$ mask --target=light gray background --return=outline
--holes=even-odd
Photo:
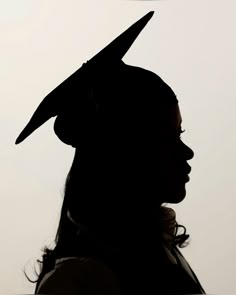
[[[195,158],[188,163],[192,166],[191,179],[187,186],[187,197],[180,205],[172,206],[177,212],[177,220],[186,226],[191,236],[191,243],[183,252],[209,294],[236,294],[236,254],[235,249],[236,201],[235,170],[236,158],[235,153],[236,143],[235,94],[236,90],[235,71],[235,60],[236,44],[235,40],[236,22],[235,18],[236,4],[235,0],[218,0],[114,1],[42,0],[38,1],[17,0],[0,2],[0,33],[1,51],[0,58],[1,98],[0,119],[1,149],[0,157],[1,169],[1,191],[0,224],[1,233],[0,270],[1,275],[0,294],[14,294],[33,293],[35,286],[27,281],[23,273],[24,267],[29,276],[34,279],[33,269],[35,260],[40,258],[42,246],[51,245],[56,231],[62,200],[64,181],[72,160],[74,151],[71,147],[62,144],[53,133],[53,118],[49,121],[18,147],[14,145],[14,141],[42,99],[54,88],[118,35],[150,10],[154,10],[155,14],[124,58],[125,62],[143,67],[156,72],[173,88],[179,100],[185,132],[182,136],[184,141],[191,146],[195,153]]]

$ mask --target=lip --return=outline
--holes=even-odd
[[[188,166],[186,168],[186,174],[189,174],[191,172],[191,168],[192,167]]]
[[[184,171],[182,175],[181,173],[181,179],[185,181],[186,182],[188,182],[190,179],[189,175],[192,169],[191,170],[191,166],[190,166],[186,163],[185,167],[183,169],[179,169]]]
[[[183,174],[177,178],[182,182],[189,182],[190,180],[190,175],[189,177],[188,173],[184,173],[186,174]]]
[[[185,183],[190,181],[190,176],[188,174],[184,174],[182,175],[181,175],[177,177],[177,181],[183,183],[181,182],[185,182]]]
[[[189,175],[186,175],[185,178],[185,182],[188,182],[190,179]]]

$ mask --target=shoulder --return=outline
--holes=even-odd
[[[89,258],[68,258],[70,259],[60,260],[57,261],[55,269],[50,272],[44,277],[39,286],[37,293],[40,294],[76,294],[80,295],[101,294],[106,295],[120,295],[120,285],[118,279],[112,270],[108,268],[105,264],[100,261]]]

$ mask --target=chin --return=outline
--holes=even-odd
[[[185,196],[178,196],[175,198],[170,198],[169,201],[165,201],[168,203],[175,204],[177,204],[181,202],[185,199]]]
[[[181,187],[183,188],[179,188],[173,191],[173,190],[167,193],[167,191],[162,194],[164,197],[163,203],[177,204],[181,202],[185,199],[186,194],[186,190],[185,187]]]

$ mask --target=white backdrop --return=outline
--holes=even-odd
[[[191,243],[183,252],[197,274],[208,294],[236,294],[236,255],[235,248],[236,202],[235,170],[236,158],[236,121],[235,114],[236,72],[235,43],[236,23],[235,15],[236,7],[236,0],[213,0],[115,1],[42,0],[38,1],[16,0],[0,2],[0,75],[1,79],[0,94],[1,99],[0,118],[1,151],[0,156],[1,170],[1,191],[0,222],[1,236],[0,267],[1,277],[0,294],[14,294],[33,293],[35,286],[27,281],[23,273],[24,267],[31,278],[35,278],[33,271],[34,262],[41,254],[40,249],[52,242],[56,231],[62,200],[64,181],[73,157],[73,149],[61,143],[53,132],[53,118],[18,146],[14,145],[15,139],[28,121],[41,100],[54,88],[112,40],[150,10],[154,10],[155,14],[124,58],[125,62],[146,68],[157,73],[170,85],[177,95],[180,105],[183,121],[182,127],[187,130],[182,136],[184,141],[191,146],[196,156],[188,163],[192,166],[191,179],[187,185],[187,196],[183,202],[172,207],[177,211],[177,220],[186,226],[191,236]]]

